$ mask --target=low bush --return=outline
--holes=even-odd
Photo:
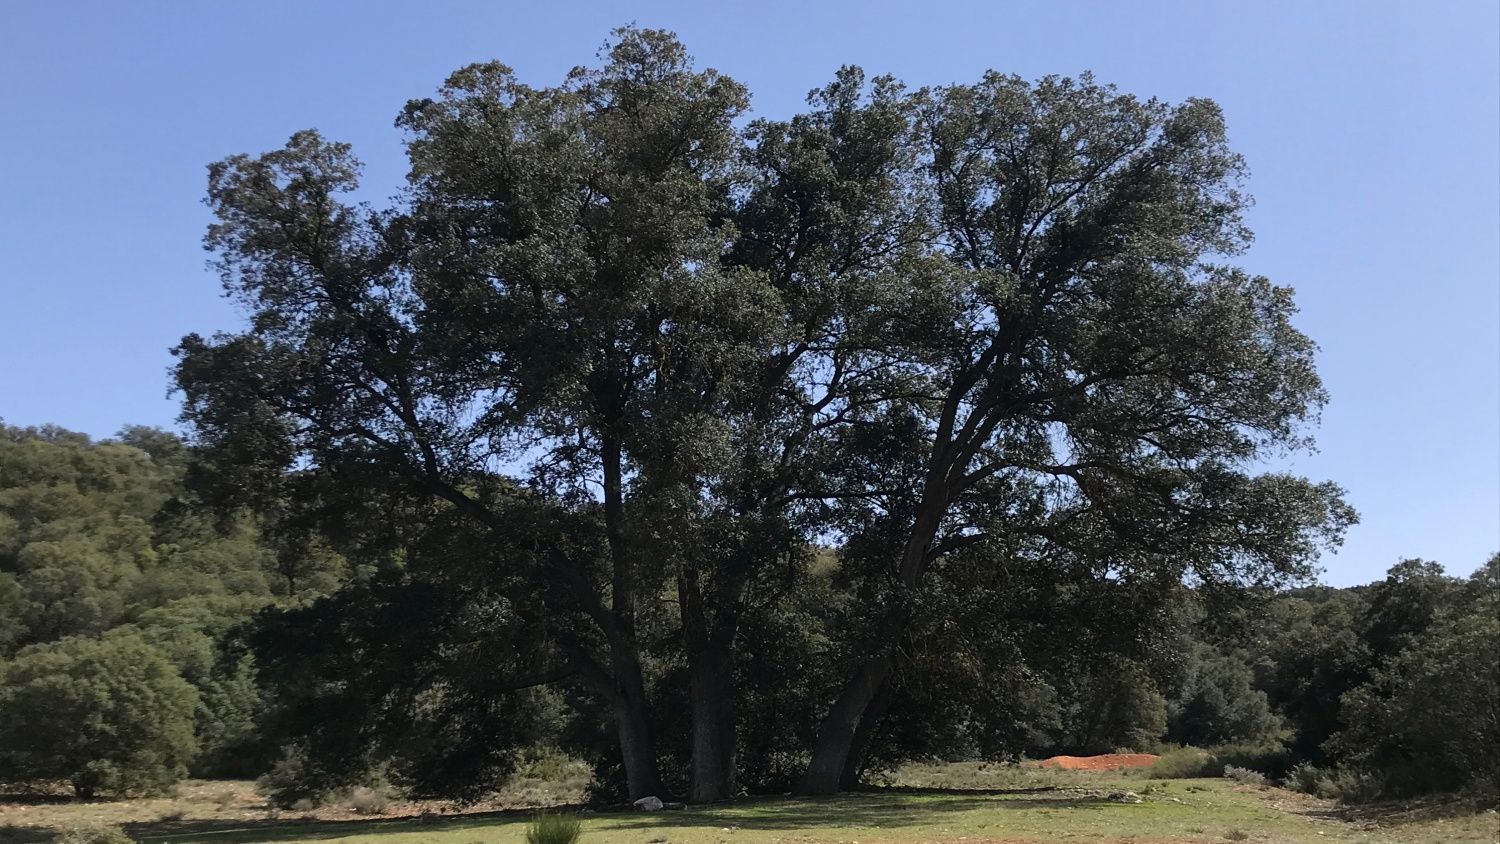
[[[338,790],[320,787],[315,784],[318,780],[310,771],[311,764],[307,755],[299,749],[287,748],[275,764],[264,774],[256,780],[256,791],[267,799],[268,803],[275,808],[303,811],[320,806],[337,796]]]
[[[346,801],[346,805],[357,814],[368,815],[384,814],[388,809],[391,802],[390,797],[384,790],[362,786],[352,789]]]
[[[1242,784],[1262,786],[1267,784],[1267,776],[1257,771],[1232,765],[1225,765],[1223,776]]]
[[[546,748],[535,751],[527,755],[518,766],[514,776],[518,778],[526,778],[549,782],[562,782],[578,778],[580,773],[586,777],[588,773],[587,765],[555,749]]]
[[[581,822],[576,816],[550,813],[538,813],[526,829],[526,844],[575,844],[581,836]]]
[[[1347,768],[1326,769],[1305,762],[1292,767],[1283,781],[1283,786],[1290,790],[1349,803],[1361,803],[1374,801],[1386,796],[1380,778],[1370,773]]]
[[[1158,759],[1143,771],[1145,775],[1154,779],[1182,779],[1218,776],[1222,774],[1222,768],[1216,773],[1211,772],[1216,764],[1212,754],[1202,749],[1190,747],[1178,747],[1163,750]]]
[[[1296,760],[1289,749],[1279,744],[1235,744],[1212,748],[1210,752],[1221,768],[1216,775],[1223,775],[1223,766],[1230,766],[1252,770],[1277,779],[1284,777]]]
[[[1329,772],[1309,762],[1302,762],[1291,768],[1283,782],[1283,786],[1289,790],[1311,795],[1323,797],[1331,796]]]
[[[1333,772],[1329,777],[1326,796],[1348,803],[1366,803],[1375,801],[1388,796],[1380,778],[1368,772],[1350,769],[1340,769]]]
[[[1157,779],[1216,778],[1225,776],[1228,768],[1242,769],[1261,774],[1265,778],[1280,778],[1290,770],[1293,761],[1290,753],[1283,745],[1229,745],[1207,749],[1191,747],[1164,748],[1156,762],[1143,770],[1146,777]]]

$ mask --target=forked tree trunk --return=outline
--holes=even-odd
[[[891,657],[882,655],[870,659],[861,665],[843,689],[822,722],[812,757],[797,789],[802,795],[826,795],[838,793],[843,785],[861,723],[887,681],[891,668]]]
[[[866,709],[852,740],[840,784],[841,790],[848,791],[857,788],[867,765],[875,736],[894,696],[896,687],[896,679],[889,675],[881,684],[876,696]]]
[[[851,775],[856,777],[883,712],[873,708],[892,672],[897,644],[905,634],[911,611],[909,599],[919,583],[947,501],[941,482],[942,473],[935,468],[930,475],[923,501],[901,557],[898,601],[886,615],[877,638],[881,649],[858,666],[823,719],[810,763],[798,785],[798,793],[806,795],[836,794]],[[856,741],[868,715],[870,723],[863,730],[863,747],[856,749]]]

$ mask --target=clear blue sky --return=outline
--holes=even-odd
[[[758,114],[786,116],[843,62],[894,74],[914,85],[974,80],[987,67],[1031,77],[1089,71],[1129,92],[1172,100],[1205,95],[1223,104],[1235,145],[1250,161],[1257,243],[1243,264],[1298,289],[1302,327],[1322,344],[1321,369],[1333,396],[1320,430],[1320,453],[1291,461],[1296,471],[1344,484],[1364,518],[1339,554],[1323,559],[1329,583],[1373,580],[1401,556],[1423,556],[1465,575],[1500,546],[1500,21],[1495,0],[1316,2],[668,2],[535,4],[488,2],[10,2],[0,8],[0,416],[12,424],[55,423],[102,437],[129,422],[173,426],[177,404],[167,396],[168,348],[183,334],[236,326],[202,254],[204,164],[234,152],[264,152],[305,126],[356,145],[377,196],[392,193],[404,172],[393,118],[406,98],[428,95],[451,70],[475,60],[501,59],[534,84],[554,84],[569,67],[589,61],[611,27],[630,22],[676,30],[703,65],[717,67],[751,86]]]

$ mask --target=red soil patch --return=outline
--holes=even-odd
[[[1054,767],[1071,770],[1103,770],[1148,767],[1158,759],[1158,755],[1148,754],[1105,754],[1085,757],[1065,756],[1056,756],[1042,761],[1040,765],[1046,767]]]

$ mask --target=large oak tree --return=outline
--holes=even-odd
[[[596,67],[575,70],[561,86],[530,88],[499,63],[467,67],[401,114],[411,165],[408,188],[386,209],[350,203],[360,170],[348,147],[302,131],[282,150],[212,165],[208,200],[218,219],[207,239],[228,289],[248,310],[243,332],[185,339],[177,350],[185,413],[208,457],[250,487],[287,485],[289,470],[331,486],[423,500],[493,541],[470,543],[445,566],[491,568],[509,606],[525,608],[497,629],[522,631],[510,652],[462,666],[494,675],[476,686],[506,692],[541,683],[578,682],[610,711],[632,798],[664,790],[644,655],[664,630],[689,671],[692,799],[724,799],[736,793],[736,658],[746,611],[773,601],[814,540],[840,544],[840,582],[860,600],[828,636],[848,677],[827,709],[802,788],[829,792],[857,778],[879,726],[897,650],[946,566],[1044,565],[1145,590],[1297,577],[1352,518],[1333,487],[1254,469],[1265,454],[1305,444],[1305,426],[1323,400],[1310,341],[1291,326],[1291,292],[1221,263],[1246,245],[1239,163],[1211,102],[1146,103],[1087,80],[1031,83],[992,74],[977,84],[914,92],[846,68],[792,120],[742,123],[749,94],[721,73],[697,70],[669,33],[622,29]]]

